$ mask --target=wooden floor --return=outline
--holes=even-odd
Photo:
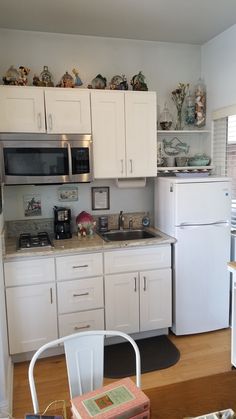
[[[230,355],[230,329],[226,329],[220,331],[189,336],[176,337],[175,335],[169,335],[170,338],[180,351],[181,356],[179,362],[170,368],[142,375],[142,389],[168,385],[169,384],[181,382],[194,378],[207,376],[231,370]],[[35,372],[40,409],[42,412],[52,400],[62,399],[69,401],[69,397],[64,356],[57,356],[37,361]],[[28,372],[28,362],[15,364],[14,371],[13,410],[13,416],[16,418],[24,417],[26,412],[32,412],[32,406],[29,392],[27,372]],[[105,379],[105,385],[113,380]]]

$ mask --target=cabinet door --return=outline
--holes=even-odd
[[[105,278],[105,322],[107,330],[118,330],[127,333],[132,333],[139,332],[139,297],[138,274],[136,271],[135,273],[125,274],[107,275]]]
[[[46,117],[47,123],[47,131],[50,133],[75,133],[86,134],[91,133],[90,97],[90,92],[86,90],[70,89],[65,89],[61,88],[57,89],[53,88],[52,90],[45,90]]]
[[[120,178],[126,176],[125,141],[125,131],[124,108],[124,92],[116,91],[91,91],[91,98],[92,122],[93,143],[94,161],[94,178]]]
[[[156,126],[157,122],[156,111],[156,92],[125,92],[125,109],[126,131],[126,147],[127,169],[127,177],[139,177],[156,176],[157,172],[157,165],[156,161],[157,151]]]
[[[10,354],[14,354],[36,350],[41,346],[46,343],[57,338],[57,325],[56,302],[55,284],[44,284],[40,285],[35,285],[10,288],[6,289],[7,311],[8,324],[9,342]]]
[[[171,307],[171,269],[159,269],[161,270],[148,271],[140,273],[140,330],[141,332],[149,330],[164,328],[171,326],[171,316],[172,318]]]
[[[0,86],[0,91],[0,132],[45,132],[44,96],[43,89],[39,88],[29,87]]]

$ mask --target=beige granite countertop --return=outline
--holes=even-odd
[[[38,249],[34,248],[26,250],[17,250],[17,238],[5,238],[5,245],[4,260],[11,258],[33,257],[42,256],[53,256],[67,254],[106,250],[122,248],[131,248],[139,246],[161,245],[166,244],[170,244],[176,242],[175,238],[169,236],[154,228],[147,228],[148,231],[154,232],[160,236],[149,239],[146,239],[106,242],[102,238],[96,234],[92,236],[82,237],[75,235],[70,239],[64,240],[54,240],[52,248],[43,248]]]

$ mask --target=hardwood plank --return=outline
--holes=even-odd
[[[155,387],[161,387],[179,383],[196,378],[209,376],[231,370],[230,355],[230,329],[225,329],[219,331],[195,335],[177,337],[173,334],[169,335],[170,338],[180,351],[181,356],[179,362],[175,365],[169,368],[145,374],[142,375],[142,388],[143,390]],[[59,356],[41,359],[36,363],[35,372],[40,409],[43,410],[52,400],[61,399],[67,400],[69,406],[69,394],[64,356]],[[32,406],[28,383],[28,362],[15,364],[14,369],[13,410],[13,417],[23,417],[26,412],[32,412]],[[115,380],[105,379],[104,385]],[[174,415],[171,419],[177,419]]]

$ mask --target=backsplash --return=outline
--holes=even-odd
[[[8,237],[17,237],[23,233],[29,233],[34,234],[45,231],[46,232],[53,236],[54,232],[54,222],[53,218],[46,219],[39,219],[35,220],[33,219],[19,220],[5,221],[5,232]],[[133,228],[140,228],[142,225],[142,218],[148,213],[144,212],[132,212],[128,213],[124,213],[124,228],[129,228],[129,221],[132,217],[133,224]],[[115,214],[108,214],[108,229],[118,229],[118,219],[119,213]],[[72,229],[73,233],[77,233],[77,226],[72,221]],[[98,229],[98,219],[102,214],[98,216],[93,216],[97,224]]]

